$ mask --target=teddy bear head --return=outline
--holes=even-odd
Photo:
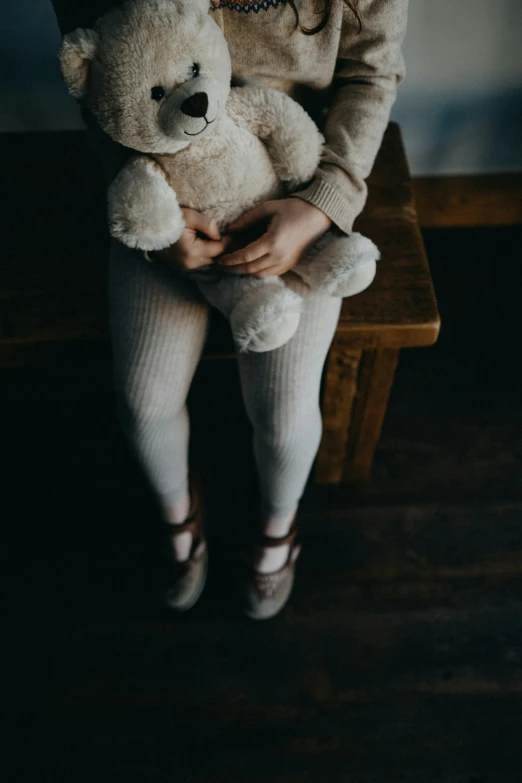
[[[70,93],[81,101],[93,114],[102,128],[117,142],[140,152],[162,154],[173,153],[212,132],[225,108],[230,89],[231,65],[227,44],[221,31],[209,13],[209,0],[128,0],[101,17],[92,29],[78,29],[65,36],[59,54],[62,73]]]

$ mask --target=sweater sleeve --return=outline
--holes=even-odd
[[[358,33],[358,23],[348,7],[344,10],[339,52],[332,86],[333,92],[323,131],[326,143],[320,165],[310,185],[295,195],[320,208],[344,232],[350,232],[355,219],[364,207],[367,195],[366,179],[370,173],[388,123],[398,84],[403,79],[405,71],[401,48],[406,29],[408,0],[361,0],[358,7],[363,29]]]

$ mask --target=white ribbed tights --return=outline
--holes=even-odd
[[[109,284],[110,315],[116,392],[124,430],[165,510],[185,497],[188,489],[188,454],[189,424],[186,406],[186,397],[205,342],[208,319],[208,307],[195,284],[166,268],[160,262],[149,264],[140,253],[113,242],[111,250]],[[305,298],[301,323],[296,334],[284,347],[268,353],[239,355],[238,360],[243,396],[254,433],[254,450],[261,490],[262,514],[267,518],[288,517],[297,507],[318,448],[321,432],[319,393],[322,370],[339,316],[340,300],[314,294],[294,275],[290,274],[284,279]]]

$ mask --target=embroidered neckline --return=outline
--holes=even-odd
[[[251,12],[257,13],[263,10],[269,10],[269,8],[275,8],[280,5],[286,4],[287,0],[210,0],[211,4],[211,10],[216,10],[224,8],[237,11],[241,11],[247,14]]]

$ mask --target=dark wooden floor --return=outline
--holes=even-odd
[[[87,346],[73,358],[42,370],[6,370],[2,376],[3,449],[7,464],[3,470],[4,673],[8,674],[4,691],[15,767],[5,780],[72,781],[137,781],[323,783],[510,783],[522,780],[522,390],[520,352],[521,230],[433,232],[425,235],[444,325],[436,347],[403,353],[371,483],[362,492],[308,488],[301,523],[304,546],[294,597],[282,616],[262,625],[249,622],[238,614],[229,570],[231,534],[244,520],[252,485],[248,427],[241,412],[234,363],[202,365],[192,392],[195,458],[204,463],[212,509],[213,562],[208,587],[198,607],[186,618],[171,617],[157,608],[153,589],[158,525],[152,500],[119,434],[112,407],[108,355]]]

